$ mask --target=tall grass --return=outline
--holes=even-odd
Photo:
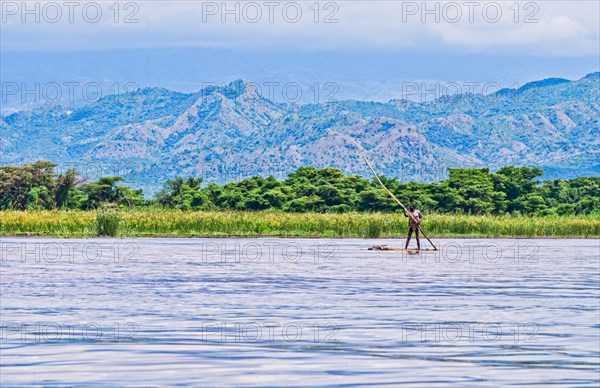
[[[115,209],[107,208],[103,208],[98,211],[96,217],[95,223],[96,229],[96,234],[99,236],[116,236],[118,232],[121,218],[119,212]]]
[[[102,235],[135,236],[192,236],[207,237],[230,236],[331,237],[398,237],[406,235],[407,220],[400,214],[364,213],[323,214],[311,213],[253,212],[186,212],[171,210],[140,210],[108,214],[92,211],[43,211],[21,212],[12,211],[0,212],[0,235],[8,236],[33,235],[75,237]],[[422,227],[430,237],[577,237],[598,238],[600,234],[600,216],[542,217],[478,216],[432,214],[425,216]]]

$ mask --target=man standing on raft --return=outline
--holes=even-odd
[[[405,245],[405,249],[407,249],[412,235],[413,230],[415,231],[415,235],[417,243],[417,249],[420,250],[419,230],[419,226],[423,216],[421,212],[417,209],[416,209],[414,204],[410,204],[408,213],[404,212],[404,216],[409,218],[409,222],[408,235],[407,240]]]

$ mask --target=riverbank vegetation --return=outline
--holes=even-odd
[[[84,182],[73,169],[59,175],[55,170],[56,165],[43,160],[32,164],[0,167],[0,210],[92,210],[107,206],[123,209],[169,209],[189,211],[260,211],[271,210],[290,213],[398,212],[398,206],[376,182],[357,175],[344,175],[339,169],[303,167],[291,173],[283,181],[272,177],[254,177],[221,185],[214,183],[204,185],[201,178],[177,178],[168,180],[153,198],[145,199],[142,190],[119,184],[121,177],[102,177],[96,182]],[[493,173],[487,169],[463,168],[449,169],[447,180],[431,183],[401,182],[394,178],[381,177],[386,186],[405,204],[414,203],[424,214],[486,215],[537,216],[600,215],[600,177],[582,177],[571,179],[537,180],[544,172],[536,168],[506,166]]]
[[[248,237],[359,237],[364,238],[405,237],[407,225],[405,217],[397,213],[346,213],[342,214],[304,213],[291,213],[268,211],[237,211],[215,212],[164,210],[136,210],[115,212],[69,210],[5,211],[0,219],[0,236],[48,236],[71,237],[111,236],[126,237],[229,237],[233,236]],[[529,217],[429,214],[425,218],[422,225],[430,237],[576,237],[591,238],[600,236],[600,216]]]

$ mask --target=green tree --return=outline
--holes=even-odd
[[[19,166],[0,166],[0,208],[7,209],[24,210],[30,208],[37,208],[50,209],[54,207],[54,201],[51,194],[55,191],[56,181],[54,169],[57,165],[47,161],[40,160],[32,164],[26,164]]]
[[[157,193],[155,197],[157,202],[164,207],[182,210],[207,210],[211,208],[211,203],[206,192],[202,191],[200,186],[202,182],[202,178],[188,178],[187,180],[181,177],[167,181],[161,191]]]
[[[57,208],[62,208],[66,207],[69,199],[69,195],[72,194],[78,184],[77,171],[73,169],[69,169],[63,174],[59,175],[56,181],[56,187],[55,200]]]
[[[505,208],[505,200],[506,196],[504,193],[495,191],[491,175],[489,173],[489,169],[458,168],[456,169],[449,169],[449,179],[445,183],[451,190],[447,191],[453,194],[452,198],[441,202],[454,202],[455,209],[470,214],[489,214],[495,211],[498,212]]]
[[[543,171],[538,168],[507,166],[499,169],[492,177],[495,191],[500,192],[505,194],[506,202],[506,210],[509,212],[517,211],[521,213],[534,213],[540,210],[541,205],[537,206],[537,199],[532,202],[533,195],[536,186],[538,182],[533,179],[543,175]],[[535,205],[535,210],[527,204]],[[498,213],[502,209],[497,209]]]
[[[82,208],[87,209],[93,209],[98,208],[101,204],[110,203],[129,208],[144,204],[142,189],[134,190],[127,186],[117,186],[116,183],[124,179],[119,176],[112,176],[110,177],[102,177],[96,182],[89,183],[82,186],[81,190],[87,197],[82,204]]]

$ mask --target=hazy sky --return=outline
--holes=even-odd
[[[240,1],[234,2],[178,1],[120,1],[116,7],[114,1],[47,1],[27,2],[2,0],[1,38],[2,50],[38,50],[49,51],[96,50],[117,48],[170,47],[204,47],[261,50],[310,50],[354,52],[364,50],[417,50],[432,52],[514,54],[559,57],[597,56],[599,44],[599,1],[368,1]]]
[[[296,83],[302,85],[302,102],[318,102],[333,89],[337,98],[384,101],[394,98],[406,98],[406,83],[418,82],[419,91],[437,90],[435,96],[445,94],[442,87],[448,82],[477,82],[477,90],[492,92],[502,87],[517,87],[531,81],[552,77],[575,79],[600,69],[600,1],[273,1],[114,1],[12,1],[0,0],[0,75],[2,79],[2,101],[4,106],[53,101],[45,90],[45,86],[59,84],[58,96],[72,95],[70,84],[77,83],[76,100],[88,101],[86,87],[98,83],[102,95],[128,89],[123,85],[158,86],[185,92],[198,91],[207,83],[226,83],[239,78],[260,83]]]

